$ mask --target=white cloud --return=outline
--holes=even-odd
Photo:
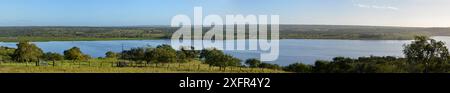
[[[355,4],[355,6],[363,8],[379,9],[390,10],[399,10],[399,8],[391,6],[387,6],[377,5],[371,5],[359,4]]]

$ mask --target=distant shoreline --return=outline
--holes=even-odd
[[[150,40],[169,39],[173,33],[179,29],[179,28],[167,26],[135,26],[99,27],[69,26],[12,26],[4,27],[0,26],[0,42],[16,42],[21,40],[38,41],[94,41],[117,40]],[[340,25],[280,25],[279,34],[280,39],[328,39],[351,40],[412,40],[416,36],[450,36],[450,28],[435,28],[413,27],[399,27],[377,26],[362,26]],[[203,32],[206,32],[209,28],[205,27]]]
[[[38,42],[43,42],[60,41],[109,41],[126,40],[171,40],[167,38],[46,38],[38,37],[40,38],[32,37],[36,39],[28,39],[25,41]],[[280,38],[280,40],[298,39],[311,40],[413,40],[411,39],[351,39],[333,38]],[[10,40],[5,40],[6,37],[0,37],[0,42],[17,42],[22,41],[18,39]]]

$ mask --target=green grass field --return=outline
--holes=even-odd
[[[37,67],[35,63],[19,63],[5,62],[0,64],[0,73],[287,73],[281,70],[267,69],[256,68],[236,67],[228,67],[224,69],[220,69],[219,67],[211,66],[202,63],[197,61],[185,63],[178,63],[156,64],[132,64],[128,67],[117,67],[116,64],[109,60],[94,59],[87,62],[81,62],[61,61],[55,62],[55,65],[51,64],[54,62],[48,62],[48,64],[41,64]]]

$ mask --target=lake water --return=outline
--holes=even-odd
[[[318,39],[284,39],[280,41],[280,54],[278,60],[271,62],[282,65],[286,65],[297,62],[312,64],[317,60],[330,60],[335,57],[339,56],[357,58],[355,57],[368,56],[392,56],[403,57],[402,50],[404,44],[410,43],[411,40],[340,40]],[[106,51],[111,51],[120,52],[122,49],[122,44],[124,49],[128,49],[136,47],[153,46],[164,44],[170,44],[170,40],[116,40],[114,41],[62,41],[40,42],[34,42],[38,47],[42,48],[44,52],[54,52],[63,53],[63,51],[68,49],[74,46],[81,48],[82,52],[90,55],[93,57],[103,57]],[[225,51],[225,52],[241,59],[255,58],[259,57],[259,51]],[[446,42],[447,46],[449,45],[450,41],[450,37],[441,36],[432,37],[437,40]],[[16,47],[16,43],[12,42],[0,42],[0,46]]]

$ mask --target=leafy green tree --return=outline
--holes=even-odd
[[[261,61],[257,59],[253,58],[252,59],[248,59],[245,61],[245,65],[246,63],[249,67],[254,68],[259,67],[259,66],[261,63]]]
[[[410,42],[412,44],[404,45],[404,49],[403,51],[409,63],[416,64],[424,64],[425,66],[424,72],[430,72],[431,68],[429,66],[449,64],[448,63],[450,56],[450,55],[446,46],[444,42],[435,40],[425,36],[416,36],[414,41]]]
[[[166,44],[158,46],[156,46],[158,47],[153,50],[153,54],[152,58],[154,58],[157,62],[164,63],[172,63],[177,62],[177,55],[176,50],[175,50],[169,45],[164,45]]]
[[[91,57],[88,55],[83,54],[81,50],[79,49],[81,48],[76,47],[72,47],[72,48],[65,51],[64,52],[64,58],[68,60],[78,61],[82,61],[87,60]]]
[[[183,63],[191,61],[193,59],[189,59],[186,54],[182,51],[177,51],[176,54],[177,58],[177,62]]]
[[[0,46],[0,62],[11,61],[12,59],[12,57],[11,57],[14,53],[15,49],[13,48],[6,47]]]
[[[122,51],[121,55],[121,59],[136,61],[140,61],[144,60],[146,51],[146,49],[142,48],[131,48],[130,50],[126,50]]]
[[[17,61],[18,62],[38,62],[40,57],[43,55],[43,51],[38,47],[34,44],[31,43],[27,41],[22,41],[17,44],[17,47],[19,47],[15,50],[12,56],[13,60]]]
[[[333,67],[332,67],[331,71],[334,73],[347,73],[352,72],[353,68],[353,65],[355,60],[354,60],[350,58],[342,57],[335,57],[334,59],[333,57],[333,62],[331,63]]]
[[[207,64],[209,64],[215,66],[225,67],[230,66],[241,66],[240,59],[234,57],[223,53],[222,51],[215,49],[204,49],[203,51],[202,49],[201,57],[204,58],[204,62]]]
[[[149,47],[145,49],[144,54],[144,59],[147,63],[154,62],[156,63],[157,61],[155,57],[158,55],[156,54],[155,54],[154,50],[156,49],[152,47]]]
[[[184,60],[185,59],[182,58],[176,58],[180,56],[181,55],[178,55],[177,51],[173,49],[170,45],[162,44],[164,45],[160,45],[155,48],[152,48],[150,47],[144,50],[144,56],[143,60],[147,61],[147,63],[151,62],[158,63],[169,63],[180,62]],[[182,60],[180,59],[184,59],[183,60]]]
[[[114,58],[112,59],[118,58],[119,55],[116,53],[112,51],[109,51],[105,53],[107,59],[108,58]]]
[[[205,63],[208,64],[215,66],[220,66],[220,64],[218,64],[218,60],[220,59],[216,59],[220,54],[220,57],[222,53],[223,55],[223,52],[215,49],[203,49],[201,53],[201,58],[203,58]]]
[[[222,60],[224,61],[226,65],[224,65],[225,67],[230,66],[241,66],[241,60],[230,55],[224,55],[225,59],[226,60]]]
[[[407,45],[404,46],[404,53],[409,62],[417,63],[421,63],[440,62],[447,62],[449,58],[449,53],[447,47],[446,47],[444,42],[440,41],[437,41],[433,39],[431,39],[425,36],[416,36],[414,41],[411,42],[411,44]]]
[[[330,67],[330,62],[322,60],[317,60],[315,63],[313,68],[314,72],[321,73],[329,73],[331,69],[330,70],[331,65]]]
[[[289,71],[301,73],[309,73],[313,72],[313,67],[311,65],[307,65],[302,63],[293,63],[295,64],[291,64],[285,67],[284,70]]]

